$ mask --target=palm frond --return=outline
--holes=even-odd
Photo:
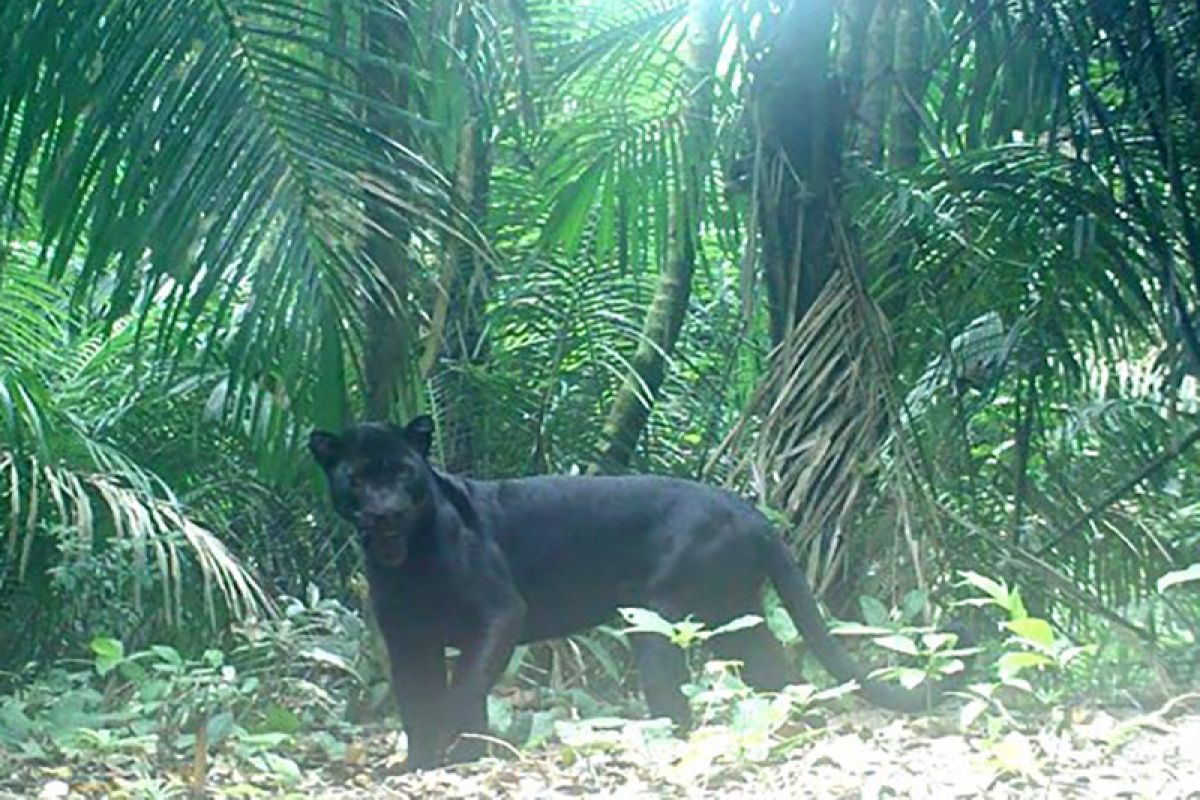
[[[401,108],[377,108],[379,102],[359,85],[366,65],[419,78],[415,53],[377,54],[331,36],[331,10],[296,0],[194,0],[170,5],[143,0],[114,0],[83,4],[45,4],[21,0],[6,5],[7,62],[0,88],[0,150],[4,155],[3,195],[12,204],[30,180],[36,188],[35,209],[51,276],[73,272],[75,300],[92,304],[113,322],[131,311],[140,317],[163,312],[159,346],[167,354],[192,346],[192,332],[203,329],[210,349],[220,346],[239,377],[298,368],[330,345],[349,355],[361,340],[365,297],[381,297],[397,309],[410,298],[396,296],[360,246],[368,228],[367,206],[422,223],[424,230],[468,230],[445,202],[444,180],[394,131],[369,128],[367,110],[399,129],[417,129],[424,123]],[[391,4],[364,0],[340,5],[352,14],[400,14]],[[276,377],[303,386],[305,374],[290,374]]]
[[[841,269],[835,272],[810,310],[773,351],[765,375],[737,425],[712,457],[710,471],[720,459],[729,461],[728,480],[751,483],[763,503],[787,516],[789,532],[801,549],[810,553],[810,570],[824,587],[838,572],[856,540],[853,522],[860,519],[868,489],[876,493],[876,503],[889,506],[895,556],[909,560],[919,582],[924,580],[919,554],[927,550],[926,536],[914,528],[913,508],[922,498],[911,482],[919,471],[906,450],[900,431],[899,409],[887,377],[893,354],[884,319],[847,266],[854,263],[849,243],[843,238]]]
[[[237,616],[268,611],[273,604],[246,568],[235,558],[214,531],[190,515],[165,481],[122,448],[117,438],[124,415],[140,403],[138,384],[125,371],[137,349],[132,326],[119,327],[114,335],[102,337],[67,313],[68,290],[49,283],[36,267],[30,247],[14,247],[0,274],[0,318],[20,320],[21,324],[0,330],[0,497],[8,523],[1,547],[6,556],[0,582],[46,579],[46,570],[60,557],[49,543],[56,536],[72,540],[81,553],[116,542],[128,548],[132,558],[130,587],[136,606],[142,607],[142,580],[156,574],[167,621],[179,619],[184,606],[196,598],[184,588],[194,566],[202,582],[204,607],[213,618],[219,608]],[[37,553],[39,575],[30,574]],[[29,316],[30,308],[48,312]]]
[[[604,2],[566,3],[556,0],[535,0],[527,5],[535,40],[544,42],[542,62],[553,86],[577,85],[581,80],[591,87],[583,93],[607,99],[624,98],[648,86],[663,89],[672,83],[671,71],[680,67],[671,54],[678,48],[684,34],[682,23],[688,4],[676,0],[637,0],[616,5]]]

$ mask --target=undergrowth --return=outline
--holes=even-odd
[[[164,770],[197,776],[214,752],[255,771],[273,774],[282,786],[298,780],[305,753],[337,762],[355,758],[356,741],[366,730],[398,725],[390,714],[385,662],[368,624],[354,611],[312,589],[302,598],[283,598],[277,618],[252,620],[235,628],[226,642],[190,655],[163,644],[128,653],[119,638],[101,634],[91,640],[89,656],[6,675],[9,692],[0,698],[0,744],[15,761],[51,763],[100,755],[123,754],[152,774]],[[820,735],[828,713],[853,695],[854,685],[822,687],[804,681],[777,693],[755,692],[741,680],[737,662],[707,660],[704,645],[710,638],[748,626],[766,624],[786,643],[795,643],[797,633],[776,605],[769,603],[764,617],[746,616],[714,630],[690,619],[670,621],[644,609],[623,609],[626,626],[585,634],[552,645],[520,648],[489,702],[493,754],[502,756],[554,747],[566,762],[600,751],[641,751],[676,735],[666,720],[646,720],[632,693],[624,636],[633,631],[665,636],[689,652],[694,677],[685,688],[697,722],[676,765],[701,777],[742,764],[778,759]],[[916,592],[894,609],[863,599],[863,623],[834,625],[836,634],[868,643],[863,654],[888,659],[871,676],[911,687],[968,669],[969,680],[953,702],[958,730],[980,737],[986,751],[1013,770],[1035,769],[1026,736],[1103,682],[1107,666],[1131,659],[1129,642],[1114,637],[1103,646],[1071,642],[1048,621],[1030,614],[1017,588],[975,573],[964,573],[959,589],[967,596],[959,605],[983,609],[991,629],[980,647],[961,648],[953,635],[919,624],[926,598]],[[1177,651],[1194,653],[1195,642],[1181,631],[1164,652],[1140,658],[1145,670]],[[1162,592],[1179,591],[1197,576],[1192,569],[1165,582]]]

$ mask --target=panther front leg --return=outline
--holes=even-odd
[[[434,768],[440,765],[445,749],[449,742],[449,731],[447,725],[448,697],[444,651],[441,644],[416,638],[385,636],[391,662],[392,688],[397,700],[408,745],[407,757],[403,767],[405,771]]]
[[[525,607],[518,597],[513,596],[501,607],[493,608],[481,625],[477,636],[463,647],[451,686],[449,703],[453,725],[450,731],[451,737],[460,734],[486,734],[488,730],[487,699],[488,692],[502,674],[514,650],[524,621]],[[484,754],[484,743],[477,738],[463,737],[454,742],[447,757],[452,761],[465,761],[477,759]]]

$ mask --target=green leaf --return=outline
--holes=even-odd
[[[234,730],[234,719],[232,713],[225,711],[210,716],[206,724],[207,741],[210,748],[214,747],[227,738]]]
[[[321,665],[332,667],[349,675],[361,682],[362,679],[347,659],[322,647],[313,646],[305,649],[300,653],[301,657]]]
[[[1053,660],[1049,657],[1040,653],[1030,652],[1010,652],[1002,655],[997,662],[998,670],[1002,676],[1014,676],[1027,669],[1038,668],[1054,664]]]
[[[65,740],[81,728],[98,728],[103,726],[104,719],[102,715],[93,711],[99,704],[101,697],[98,693],[90,689],[76,689],[67,692],[56,699],[52,707],[45,712],[43,729],[58,742]]]
[[[927,676],[925,672],[919,669],[901,667],[896,670],[896,675],[900,684],[905,688],[909,690],[914,690],[926,680]]]
[[[941,632],[934,632],[921,634],[921,640],[922,644],[927,651],[934,652],[940,651],[956,642],[958,638],[956,634]]]
[[[489,724],[499,736],[508,736],[513,726],[514,716],[512,705],[500,697],[490,695],[486,698]]]
[[[939,675],[948,676],[961,673],[965,670],[966,666],[964,661],[958,658],[952,658],[937,664],[937,671]]]
[[[288,783],[299,783],[303,776],[299,766],[293,759],[270,752],[264,752],[262,757],[269,770],[276,775],[282,778]]]
[[[831,624],[831,632],[836,635],[855,636],[878,636],[892,634],[892,629],[887,627],[877,626],[870,626],[855,622],[833,621]]]
[[[906,636],[898,634],[892,634],[887,636],[883,636],[872,639],[875,644],[890,650],[908,655],[918,655],[918,649],[916,643],[910,638]]]
[[[1011,598],[1008,588],[1002,583],[972,571],[959,571],[963,584],[968,585],[981,591],[994,603],[1007,611],[1011,603]]]
[[[769,610],[766,618],[768,626],[777,639],[786,646],[799,640],[800,634],[787,610],[779,604]]]
[[[1049,623],[1039,618],[1027,617],[1022,619],[1017,619],[1003,623],[1003,626],[1020,638],[1048,650],[1054,645],[1054,633]]]
[[[23,705],[14,699],[4,699],[0,704],[0,741],[8,745],[15,745],[25,740],[32,731],[32,723],[26,714]]]
[[[911,622],[919,620],[928,604],[928,596],[926,591],[918,588],[908,591],[902,600],[901,605],[902,619]]]
[[[631,607],[629,608],[618,608],[619,612],[628,624],[629,627],[622,630],[623,633],[645,632],[658,634],[670,638],[675,634],[675,626],[656,612],[649,609]]]
[[[253,748],[266,750],[278,747],[287,742],[292,738],[289,734],[278,732],[263,732],[259,733],[239,733],[238,737],[238,741],[243,744]]]
[[[298,732],[302,726],[300,718],[292,710],[278,704],[274,703],[267,707],[264,713],[260,732],[267,732],[287,734],[293,734]]]
[[[705,631],[703,623],[689,619],[685,619],[672,624],[673,631],[670,638],[673,643],[685,649],[689,648],[698,642],[706,640],[710,637],[709,632]]]
[[[761,616],[753,614],[748,614],[736,618],[710,631],[710,636],[715,636],[742,630],[758,626],[764,623]]]
[[[622,676],[622,671],[604,644],[595,637],[586,633],[573,638],[592,655],[600,665],[605,675],[611,680],[619,682]]]
[[[1001,682],[1004,686],[1018,690],[1028,694],[1033,694],[1033,687],[1027,680],[1016,675],[1008,674],[1001,672]]]
[[[102,676],[106,675],[120,664],[124,658],[124,652],[123,643],[119,640],[107,637],[96,637],[90,643],[90,647],[95,655],[94,663],[97,673]]]
[[[985,700],[976,698],[970,700],[962,706],[959,712],[959,723],[962,728],[969,728],[989,709],[989,703]]]
[[[117,671],[121,676],[135,685],[139,685],[147,679],[148,675],[147,671],[132,657],[123,660],[117,666]]]
[[[338,739],[327,731],[319,730],[309,734],[310,739],[319,747],[326,758],[335,762],[344,762],[346,757],[347,749],[346,743]]]
[[[182,657],[176,649],[172,647],[164,645],[152,645],[147,649],[165,663],[175,666],[182,666],[184,662]]]
[[[886,626],[889,620],[889,615],[887,607],[880,601],[872,596],[859,596],[859,604],[865,621],[867,625],[876,626]]]
[[[548,220],[543,228],[543,239],[545,243],[559,243],[568,254],[574,254],[582,235],[587,214],[593,203],[595,195],[606,166],[605,160],[598,159],[592,163],[577,177],[564,184],[554,198]]]
[[[529,654],[529,645],[518,645],[514,649],[507,665],[503,673],[503,680],[513,680],[519,673]]]
[[[555,710],[547,710],[543,711],[535,711],[532,716],[529,734],[525,743],[525,747],[535,747],[544,743],[554,734],[556,720],[559,718]]]

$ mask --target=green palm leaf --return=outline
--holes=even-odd
[[[49,283],[36,267],[33,248],[18,244],[0,271],[0,318],[16,324],[0,326],[0,504],[4,509],[0,587],[11,581],[47,582],[54,563],[70,559],[64,552],[86,552],[121,542],[131,556],[129,587],[136,608],[143,607],[142,577],[156,576],[166,621],[177,621],[195,598],[186,584],[197,570],[203,606],[212,618],[220,608],[236,616],[271,609],[272,601],[215,532],[181,502],[166,482],[140,459],[131,456],[123,430],[144,425],[143,420],[128,420],[155,390],[129,374],[137,349],[134,326],[121,323],[108,333],[67,313],[68,290]],[[56,537],[71,545],[58,553],[53,546]]]
[[[100,310],[109,321],[164,312],[158,343],[166,354],[193,346],[192,333],[203,329],[208,351],[221,347],[237,378],[273,370],[275,378],[302,387],[311,379],[300,366],[330,347],[350,354],[362,339],[364,297],[379,297],[398,311],[409,298],[397,297],[361,247],[368,225],[367,209],[421,222],[426,229],[465,229],[444,203],[444,181],[395,131],[417,129],[422,123],[402,108],[382,107],[358,85],[365,64],[417,78],[417,53],[372,54],[334,36],[330,10],[297,0],[194,0],[167,4],[144,0],[49,4],[17,0],[4,9],[5,61],[0,87],[0,153],[4,154],[2,183],[9,205],[37,219],[51,276],[73,273],[74,298]],[[390,4],[366,1],[341,4],[353,13],[400,14]],[[389,126],[388,130],[369,128],[365,111]],[[36,188],[32,202],[22,192],[27,184]]]

